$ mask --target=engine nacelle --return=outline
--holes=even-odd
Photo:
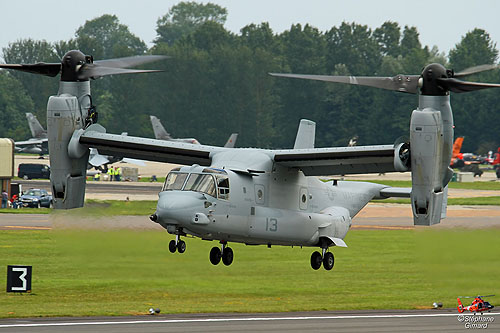
[[[446,194],[444,190],[452,175],[448,166],[450,162],[453,133],[453,124],[449,102],[449,96],[420,96],[422,105],[428,106],[412,112],[410,127],[412,185],[411,200],[415,225],[432,225],[440,222],[444,210],[443,205]]]
[[[49,151],[51,170],[51,180],[54,208],[59,209],[66,209],[82,207],[84,205],[86,178],[86,169],[89,155],[88,150],[79,158],[73,158],[68,155],[68,144],[75,130],[83,129],[85,119],[90,102],[81,102],[90,99],[86,97],[90,91],[88,82],[60,82],[60,95],[50,97],[47,108],[47,132],[49,140]]]

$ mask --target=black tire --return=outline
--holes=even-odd
[[[311,258],[311,266],[314,270],[318,270],[321,267],[322,263],[322,258],[321,254],[317,251],[316,251],[312,253]]]
[[[229,266],[233,261],[234,256],[232,248],[226,247],[222,255],[222,260],[224,264],[224,265]]]
[[[23,175],[23,177],[21,177],[25,180],[28,180],[29,179],[28,175]]]
[[[331,252],[327,252],[324,257],[323,260],[323,265],[325,269],[326,270],[330,270],[333,268],[334,264],[334,257],[332,253]]]
[[[171,240],[169,243],[169,250],[171,253],[175,253],[177,248],[176,245],[175,240]]]
[[[184,241],[180,240],[179,241],[177,245],[177,249],[179,253],[184,253],[186,249],[186,243]]]
[[[219,248],[217,247],[213,247],[210,252],[210,262],[214,265],[218,265],[221,259],[221,252]]]
[[[35,204],[35,208],[38,208],[38,210],[41,206],[40,202],[39,201]]]

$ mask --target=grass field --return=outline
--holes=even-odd
[[[458,231],[429,229],[411,230],[351,230],[345,238],[348,248],[333,248],[337,263],[332,271],[313,271],[309,264],[311,248],[274,247],[270,249],[263,246],[254,247],[234,244],[235,260],[230,267],[211,265],[208,259],[209,249],[217,243],[187,238],[187,251],[183,254],[171,254],[166,247],[171,236],[164,232],[150,231],[0,231],[0,284],[6,284],[6,265],[11,264],[33,265],[32,294],[0,294],[0,317],[122,315],[145,314],[150,307],[160,308],[163,313],[226,312],[254,312],[365,309],[404,309],[427,308],[437,301],[443,302],[445,307],[454,307],[458,295],[499,294],[500,260],[500,229]],[[499,296],[488,299],[496,306]]]

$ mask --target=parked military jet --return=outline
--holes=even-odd
[[[23,141],[19,141],[15,142],[15,151],[23,153],[38,154],[41,156],[48,153],[48,144],[47,133],[45,129],[41,125],[35,116],[31,113],[26,113],[26,115],[32,136],[29,140]]]
[[[98,149],[99,153],[187,165],[170,171],[160,193],[156,211],[150,218],[176,237],[169,245],[170,250],[184,253],[187,244],[180,237],[190,235],[204,239],[220,241],[221,247],[213,247],[210,253],[210,262],[231,265],[234,253],[227,244],[237,242],[251,244],[319,247],[322,252],[314,251],[311,257],[311,267],[318,270],[322,265],[329,271],[334,265],[334,257],[329,248],[335,246],[346,246],[344,238],[356,214],[373,198],[400,197],[411,197],[415,225],[430,225],[438,223],[445,214],[446,204],[446,187],[453,173],[449,168],[453,136],[453,123],[449,92],[464,92],[500,86],[496,84],[475,83],[462,81],[456,78],[495,67],[486,65],[455,74],[438,64],[427,65],[420,75],[401,75],[386,78],[310,76],[286,75],[297,77],[371,86],[419,95],[419,107],[412,113],[410,125],[410,141],[387,145],[323,148],[312,148],[310,144],[305,148],[272,150],[268,149],[217,147],[110,134],[97,123],[86,124],[79,116],[82,111],[87,118],[91,106],[89,100],[82,98],[90,94],[89,78],[120,73],[131,73],[135,71],[122,68],[157,59],[146,58],[122,59],[98,62],[78,51],[69,51],[60,64],[0,65],[3,67],[54,76],[61,72],[59,95],[50,97],[48,104],[48,132],[52,171],[51,180],[56,210],[83,207],[85,191],[85,167],[87,163],[89,147]],[[364,182],[321,181],[315,176],[368,173],[412,171],[412,190]]]
[[[200,144],[198,140],[194,138],[173,138],[165,129],[160,120],[156,116],[150,115],[151,122],[156,139],[160,140],[164,140],[177,142],[181,142],[195,144]],[[232,133],[224,146],[224,147],[233,148],[235,144],[237,139],[238,133]]]

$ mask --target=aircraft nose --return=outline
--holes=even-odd
[[[160,197],[158,201],[157,210],[157,220],[160,222],[176,222],[181,224],[184,222],[188,224],[191,219],[194,212],[202,211],[204,207],[204,198],[203,194],[192,192],[170,191],[160,193]]]

